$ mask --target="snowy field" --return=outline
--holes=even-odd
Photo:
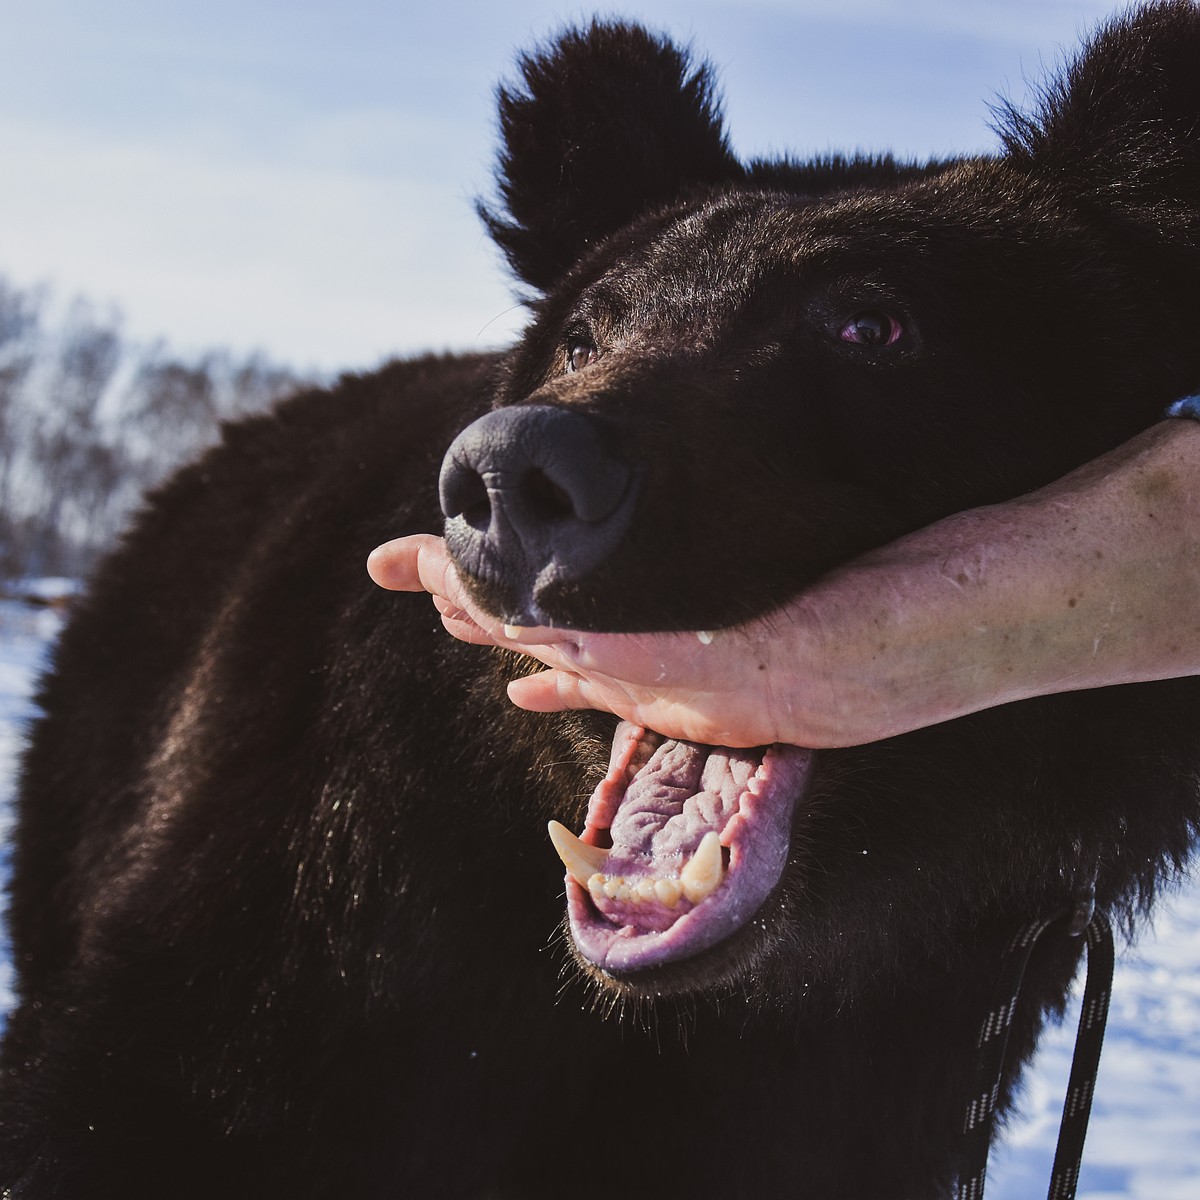
[[[1154,929],[1119,955],[1112,1008],[1079,1194],[1081,1200],[1200,1200],[1200,885],[1183,887],[1159,912]],[[1070,1058],[1076,1012],[1071,1011],[1063,1026],[1046,1039],[1027,1082],[1021,1116],[1011,1127],[1007,1145],[992,1154],[987,1200],[1028,1200],[1045,1195]],[[59,623],[52,613],[0,600],[0,875],[7,879],[13,779],[21,732],[32,712],[30,697],[35,676]],[[11,1006],[12,969],[6,940],[0,943],[0,1014]]]

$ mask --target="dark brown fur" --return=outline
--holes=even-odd
[[[561,871],[544,839],[548,816],[577,828],[614,724],[600,714],[531,717],[504,701],[513,660],[447,639],[427,598],[386,595],[365,581],[364,554],[385,537],[441,527],[434,486],[442,453],[458,431],[491,406],[535,402],[587,412],[639,472],[638,514],[627,539],[594,573],[544,598],[558,620],[602,628],[714,627],[767,609],[840,560],[936,517],[1037,487],[1154,422],[1170,400],[1200,387],[1200,12],[1178,0],[1152,7],[1102,33],[1035,115],[1009,115],[1000,158],[916,167],[875,160],[739,165],[724,142],[710,82],[669,46],[620,25],[572,34],[525,64],[525,84],[504,94],[500,205],[486,219],[535,298],[535,324],[509,355],[399,363],[227,430],[224,445],[163,488],[98,576],[61,642],[25,767],[11,909],[21,1000],[4,1044],[0,1102],[0,1190],[18,1200],[610,1196],[923,1198],[949,1194],[955,1128],[999,949],[1023,921],[1061,906],[1098,861],[1100,905],[1118,918],[1138,911],[1187,856],[1198,817],[1200,688],[1186,680],[1028,701],[858,750],[826,753],[798,810],[790,868],[760,923],[736,943],[649,980],[583,979],[562,942]],[[1029,1055],[1044,1013],[1061,1004],[1076,948],[1062,941],[1041,954],[1013,1037],[1017,1059]],[[849,314],[879,307],[901,314],[906,338],[872,353],[835,336]],[[585,372],[565,374],[565,347],[586,336],[601,354]],[[503,608],[505,580],[480,581],[480,595]]]

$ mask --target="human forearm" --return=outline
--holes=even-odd
[[[1162,423],[1049,487],[1010,502],[955,515],[855,561],[824,580],[798,602],[806,621],[826,629],[823,657],[844,667],[835,676],[839,725],[845,733],[917,726],[1029,695],[1187,674],[1200,669],[1200,425],[1181,420]]]
[[[460,639],[521,649],[551,669],[510,685],[513,701],[537,711],[586,706],[606,709],[670,735],[737,746],[779,741],[819,747],[867,742],[1031,695],[1186,674],[1200,667],[1200,422],[1166,421],[1045,489],[1003,504],[960,513],[834,570],[784,608],[740,627],[707,634],[620,635],[556,630],[508,631],[474,606],[457,579],[440,538],[418,537],[387,544],[372,556],[372,574],[383,586],[432,592],[448,629]]]

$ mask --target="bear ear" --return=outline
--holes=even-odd
[[[1026,114],[1007,104],[999,107],[999,129],[1010,163],[1065,187],[1087,203],[1168,233],[1194,229],[1200,207],[1200,7],[1191,0],[1170,0],[1137,8],[1103,26],[1063,74],[1043,89],[1038,110]]]
[[[688,56],[668,41],[630,24],[595,22],[585,29],[567,31],[542,52],[522,56],[523,87],[499,90],[499,115],[503,143],[497,170],[501,204],[496,210],[480,204],[479,213],[519,279],[544,292],[554,285],[589,247],[638,216],[683,196],[688,190],[741,178],[744,172],[727,144],[709,66],[692,66]]]

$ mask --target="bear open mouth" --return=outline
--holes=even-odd
[[[807,784],[815,753],[783,744],[742,750],[667,739],[628,722],[621,722],[615,733],[608,771],[590,800],[583,836],[578,838],[556,821],[550,824],[551,839],[567,867],[567,906],[572,935],[581,955],[600,969],[618,973],[640,971],[696,955],[735,933],[753,917],[777,885],[787,863],[794,807]]]

